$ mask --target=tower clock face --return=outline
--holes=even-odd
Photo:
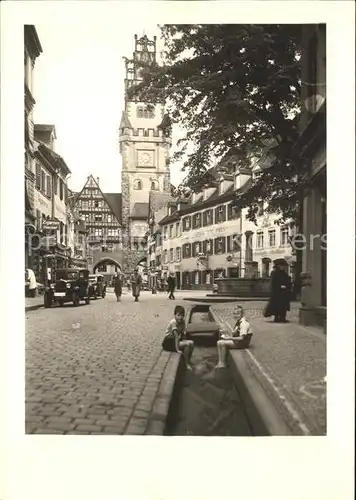
[[[145,151],[141,151],[139,152],[138,153],[138,165],[141,166],[153,166],[153,152]]]

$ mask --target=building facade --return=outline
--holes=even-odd
[[[33,84],[33,73],[35,62],[42,52],[42,48],[34,25],[25,25],[24,30],[24,134],[25,156],[24,160],[25,202],[25,268],[32,267],[32,260],[29,245],[30,234],[34,232],[35,220],[35,169],[34,146],[34,136],[33,109],[35,104]]]
[[[121,194],[117,193],[103,193],[99,184],[99,178],[95,179],[91,174],[80,192],[74,195],[73,206],[79,217],[85,223],[86,231],[86,239],[85,243],[87,260],[89,269],[94,272],[97,271],[112,277],[117,270],[122,268],[123,254],[123,236],[121,228]]]
[[[304,191],[302,215],[302,233],[304,237],[302,244],[302,285],[300,317],[300,322],[305,325],[316,324],[325,327],[326,322],[327,304],[326,290],[327,280],[327,248],[326,243],[327,227],[326,186],[327,180],[326,157],[326,24],[310,25],[303,26],[302,53],[302,98],[305,106],[300,123],[300,136],[296,148],[300,154],[301,162],[306,165],[309,173],[308,182]]]
[[[266,277],[270,274],[273,264],[277,262],[283,266],[289,274],[293,274],[292,249],[289,242],[291,231],[289,226],[279,226],[274,223],[275,216],[267,217],[262,213],[257,219],[256,224],[249,222],[246,217],[247,209],[238,209],[233,202],[238,192],[248,189],[251,184],[252,171],[240,168],[231,175],[220,175],[215,183],[204,189],[201,193],[193,194],[185,200],[167,204],[154,216],[159,222],[159,229],[156,224],[152,228],[148,243],[149,252],[148,261],[150,272],[160,279],[166,279],[171,272],[176,278],[177,288],[211,289],[215,279],[219,277]]]
[[[169,161],[169,154],[171,143],[171,134],[169,119],[164,110],[164,103],[147,103],[130,100],[127,93],[130,86],[140,81],[140,62],[156,62],[156,38],[149,40],[146,35],[139,39],[135,34],[135,48],[131,59],[126,59],[125,100],[125,106],[120,125],[119,138],[120,150],[122,158],[122,229],[126,237],[123,249],[124,253],[124,266],[128,269],[132,269],[138,262],[146,260],[145,236],[148,230],[148,219],[149,195],[150,191],[165,192],[170,192]]]
[[[68,194],[67,179],[71,172],[63,158],[54,151],[56,134],[54,125],[34,125],[35,186],[34,199],[35,225],[35,232],[31,237],[30,251],[32,259],[32,267],[39,282],[46,284],[53,276],[55,269],[67,267],[70,256],[70,248],[68,240],[68,225],[67,214]]]

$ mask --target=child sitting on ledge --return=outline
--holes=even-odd
[[[232,332],[231,336],[227,335],[222,335],[222,339],[217,342],[218,356],[218,363],[215,368],[226,368],[227,355],[228,349],[241,349],[249,347],[252,335],[250,324],[244,316],[244,312],[242,306],[239,305],[234,308],[234,315],[236,319],[236,323]]]
[[[185,315],[185,310],[181,305],[177,305],[174,310],[174,317],[168,324],[162,344],[163,350],[172,352],[176,352],[184,355],[186,366],[188,370],[192,370],[190,362],[194,347],[194,342],[191,340],[185,340],[186,328],[184,317]]]

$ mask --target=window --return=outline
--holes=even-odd
[[[59,186],[60,200],[63,200],[64,194],[64,187],[62,179],[60,179],[59,182]]]
[[[102,222],[102,216],[101,214],[99,215],[95,215],[95,221],[98,222]]]
[[[140,180],[135,180],[134,183],[133,188],[136,190],[142,190],[142,181]]]
[[[190,226],[191,222],[190,219],[190,215],[189,217],[185,217],[183,220],[183,231],[188,231],[190,230]]]
[[[196,228],[200,228],[201,226],[201,217],[200,213],[193,215],[193,226],[194,230]]]
[[[212,224],[213,222],[213,211],[211,210],[207,210],[203,212],[203,226],[207,226]]]
[[[216,238],[215,241],[215,254],[220,254],[225,253],[225,238],[223,237],[219,238]]]
[[[168,252],[166,249],[164,252],[164,264],[167,264],[168,262]]]
[[[151,108],[140,106],[138,106],[137,109],[136,114],[138,118],[154,118],[155,114],[154,112],[154,108],[149,107]]]
[[[158,182],[154,181],[152,181],[151,184],[151,190],[158,190]]]
[[[226,219],[226,209],[225,205],[220,205],[222,206],[217,207],[215,213],[216,213],[215,218],[215,223],[224,222]]]
[[[281,245],[284,246],[288,245],[289,241],[289,231],[288,227],[283,227],[285,228],[281,228],[281,234],[280,232],[281,241]]]
[[[234,234],[232,237],[232,251],[236,252],[241,251],[241,235],[239,234]]]
[[[176,261],[178,261],[178,263],[181,259],[181,249],[182,248],[178,247],[176,249]]]
[[[108,223],[112,223],[112,216],[113,215],[109,214],[107,216],[107,221]]]
[[[178,221],[176,224],[176,236],[179,237],[180,235],[180,225]]]
[[[199,256],[198,255],[201,251],[201,243],[199,242],[197,242],[193,244],[193,256],[195,257]]]
[[[240,218],[241,214],[239,207],[231,203],[228,206],[228,220],[234,220]]]
[[[163,240],[166,240],[168,235],[168,226],[164,226],[163,231]]]
[[[269,233],[269,246],[273,247],[274,246],[276,245],[276,231],[274,230],[270,230]]]
[[[47,196],[50,197],[52,196],[52,181],[51,176],[47,176],[46,193]]]
[[[88,210],[89,206],[88,205],[88,201],[82,201],[82,206],[83,210]]]
[[[257,235],[257,248],[263,248],[264,246],[264,236],[263,232],[258,232]]]
[[[170,249],[170,262],[174,262],[174,249]]]
[[[195,279],[194,281],[196,285],[200,284],[200,275],[199,271],[196,271],[195,274]]]
[[[175,226],[171,225],[170,224],[169,231],[169,237],[172,238],[173,238],[173,227]]]
[[[206,274],[205,279],[205,283],[206,285],[210,285],[211,283],[211,275],[210,271],[207,271]]]
[[[188,243],[183,245],[183,258],[190,258],[191,256],[191,245]]]

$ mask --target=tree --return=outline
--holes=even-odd
[[[300,112],[300,25],[165,25],[160,27],[165,45],[163,65],[142,66],[142,82],[130,88],[130,97],[150,102],[159,101],[168,101],[168,112],[173,123],[179,123],[186,131],[185,137],[179,141],[179,151],[173,156],[172,162],[184,159],[183,170],[188,171],[182,187],[188,187],[197,192],[213,180],[208,169],[222,161],[232,169],[238,165],[250,167],[253,160],[259,159],[264,166],[254,179],[251,188],[236,200],[240,207],[249,207],[248,216],[253,221],[262,200],[268,202],[268,212],[282,215],[282,219],[295,218],[299,206],[301,187],[305,174],[292,148],[298,137],[297,123]],[[194,149],[191,153],[185,154],[188,143]]]

